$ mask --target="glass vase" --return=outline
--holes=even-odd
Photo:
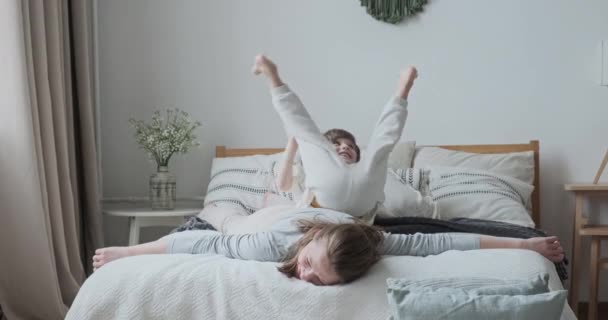
[[[149,187],[149,195],[151,202],[152,209],[174,209],[176,198],[176,179],[174,175],[168,172],[168,166],[159,166],[157,172],[150,176]]]

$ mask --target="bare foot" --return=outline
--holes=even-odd
[[[103,248],[95,250],[95,254],[93,257],[93,265],[95,271],[104,265],[112,261],[132,255],[131,254],[128,247],[106,247],[108,248]]]
[[[523,248],[535,251],[539,253],[545,257],[553,262],[561,262],[564,258],[564,251],[557,237],[553,236],[551,237],[539,237],[527,239],[523,240]]]
[[[406,100],[417,76],[418,76],[417,68],[411,66],[401,71],[400,77],[397,89],[397,96],[401,98]]]
[[[255,57],[255,61],[253,66],[252,68],[252,72],[256,75],[258,75],[262,73],[266,75],[266,76],[270,76],[277,73],[277,68],[275,64],[269,59],[265,56],[260,54]]]

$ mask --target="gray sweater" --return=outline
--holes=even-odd
[[[338,223],[352,223],[354,219],[350,215],[328,209],[316,208],[303,208],[278,217],[268,231],[246,234],[223,234],[216,231],[201,230],[187,231],[172,234],[164,238],[168,242],[167,253],[212,254],[219,254],[231,258],[246,260],[268,261],[279,262],[286,254],[289,248],[298,241],[302,234],[299,230],[297,222],[301,220],[314,220]],[[468,250],[479,249],[479,235],[459,233],[422,234],[406,235],[385,233],[385,239],[381,250],[383,255],[401,255],[420,256],[435,255],[450,250]]]

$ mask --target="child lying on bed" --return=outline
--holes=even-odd
[[[363,157],[360,156],[354,137],[344,130],[337,130],[335,136],[324,137],[306,110],[299,98],[280,79],[276,65],[264,55],[258,55],[252,71],[256,74],[263,74],[268,78],[274,106],[283,122],[288,136],[294,137],[287,146],[286,155],[287,165],[284,165],[278,180],[281,188],[290,187],[291,166],[296,150],[299,147],[305,174],[305,191],[302,198],[304,205],[308,206],[328,208],[344,212],[371,222],[377,205],[384,201],[384,187],[386,179],[388,156],[401,136],[407,116],[407,99],[417,74],[417,70],[411,66],[401,73],[396,94],[387,103],[375,127]]]
[[[188,231],[171,234],[156,241],[129,247],[109,247],[96,250],[96,254],[93,258],[93,266],[95,270],[114,260],[129,256],[148,254],[180,253],[199,254],[219,254],[230,258],[248,260],[282,262],[278,269],[287,276],[297,278],[318,285],[331,285],[351,282],[362,276],[383,255],[403,255],[420,256],[435,255],[450,250],[468,250],[498,248],[526,249],[535,251],[554,262],[560,262],[564,257],[563,250],[556,236],[521,239],[486,236],[474,234],[452,233],[401,235],[385,233],[374,227],[367,225],[347,214],[327,209],[318,208],[296,208],[292,207],[278,215],[272,213],[273,225],[267,230],[255,233],[227,235],[208,230]],[[247,217],[253,219],[262,219],[263,215]],[[241,223],[252,223],[246,219]]]

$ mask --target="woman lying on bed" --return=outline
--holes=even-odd
[[[475,234],[453,233],[403,235],[385,233],[374,227],[366,225],[350,215],[332,210],[319,208],[295,208],[287,206],[282,210],[270,210],[267,216],[262,211],[249,217],[257,219],[266,218],[273,221],[271,227],[266,231],[254,233],[225,235],[215,231],[201,230],[174,233],[153,242],[127,247],[111,247],[98,249],[93,259],[93,267],[97,269],[114,260],[129,256],[149,254],[218,254],[235,259],[282,262],[278,269],[289,277],[294,277],[318,285],[331,285],[351,282],[362,276],[383,255],[403,255],[420,256],[435,255],[450,250],[468,250],[498,248],[526,249],[535,251],[554,262],[561,261],[564,257],[562,248],[557,237],[545,237],[521,239],[485,236]],[[243,223],[251,223],[244,218]]]

